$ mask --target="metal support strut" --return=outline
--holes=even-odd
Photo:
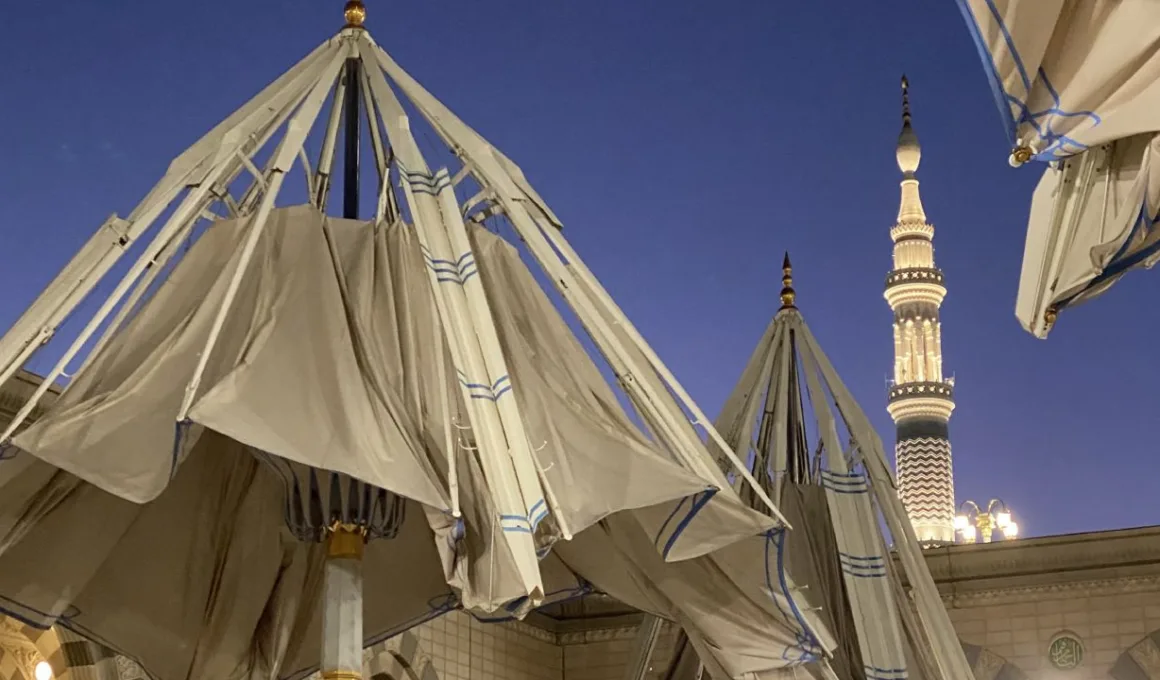
[[[361,84],[360,63],[358,59],[352,58],[347,61],[345,71],[345,84],[346,96],[344,102],[344,170],[343,193],[343,218],[358,219],[359,215],[360,149],[360,124]]]

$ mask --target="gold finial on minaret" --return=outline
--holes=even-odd
[[[911,113],[909,99],[909,80],[904,74],[901,79],[902,91],[902,127],[896,149],[896,157],[898,165],[904,176],[911,179],[918,168],[921,157],[921,148],[916,134],[911,124]]]
[[[909,125],[911,117],[908,92],[909,84],[907,77],[904,74],[901,79],[902,95],[902,116],[904,125]]]
[[[366,18],[366,10],[365,6],[361,0],[348,0],[344,7],[344,17],[346,21],[346,28],[362,28]]]
[[[793,287],[792,272],[792,267],[788,253],[786,251],[782,266],[783,272],[782,282],[783,287],[780,293],[780,297],[782,304],[782,309],[786,309],[795,308],[796,293]]]

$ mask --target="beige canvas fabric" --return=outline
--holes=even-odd
[[[757,677],[784,677],[807,670],[819,677],[863,677],[892,680],[909,677],[915,663],[915,675],[970,680],[970,670],[923,561],[913,531],[906,519],[879,438],[842,383],[796,308],[782,309],[764,333],[719,419],[719,429],[736,451],[750,451],[754,466],[772,468],[766,482],[779,488],[779,504],[795,527],[777,546],[781,565],[805,591],[789,588],[801,607],[822,607],[813,619],[830,643],[818,646],[830,654],[802,655],[798,663],[746,668]],[[741,558],[746,545],[740,543],[714,553],[724,572],[739,586],[757,560]],[[887,553],[883,524],[887,527],[913,590],[917,612],[900,586]],[[805,437],[808,422],[819,441]],[[796,647],[781,640],[787,654]],[[695,600],[686,593],[681,602]]]
[[[1151,267],[1160,255],[1160,229],[1155,228],[1160,211],[1160,137],[1149,134],[1126,138],[1086,151],[1059,165],[1046,170],[1032,198],[1016,314],[1027,331],[1044,338],[1051,329],[1052,315],[1101,295],[1131,269]]]
[[[777,530],[742,541],[708,555],[677,562],[665,562],[651,544],[650,536],[641,525],[622,514],[608,519],[571,542],[559,544],[556,550],[575,572],[626,604],[680,623],[707,650],[701,661],[718,669],[717,676],[739,678],[765,670],[783,668],[809,662],[835,646],[822,623],[815,617],[784,568],[782,546],[784,530]]]
[[[1151,266],[1160,252],[1160,234],[1155,227],[1160,210],[1160,180],[1153,168],[1160,125],[1160,4],[1145,1],[1093,0],[959,0],[1014,148],[1025,148],[1034,160],[1054,163],[1041,180],[1032,200],[1016,314],[1027,331],[1045,338],[1058,312],[1102,294],[1127,270]]]
[[[274,210],[229,314],[185,426],[173,419],[248,223],[226,219],[212,225],[119,333],[103,347],[47,414],[15,440],[22,454],[0,465],[0,592],[17,614],[46,625],[56,620],[138,660],[161,680],[249,673],[254,677],[290,677],[317,664],[321,550],[287,531],[316,509],[351,505],[347,490],[352,478],[401,495],[404,514],[397,536],[368,543],[364,599],[368,640],[396,632],[460,605],[488,618],[524,615],[534,604],[516,571],[463,410],[418,243],[411,227],[326,218],[309,206]],[[538,464],[576,540],[562,543],[558,525],[546,521],[536,534],[540,576],[549,599],[569,597],[594,586],[662,616],[684,619],[736,674],[785,662],[769,652],[769,640],[795,640],[803,633],[779,584],[772,599],[766,592],[767,538],[748,539],[738,553],[714,553],[727,536],[774,523],[745,505],[727,487],[706,514],[706,481],[636,429],[590,358],[510,244],[480,227],[471,227],[473,249]],[[689,529],[703,554],[686,562],[666,563],[664,540]],[[462,527],[448,513],[448,441],[457,464]],[[671,520],[665,535],[648,529],[659,511]],[[673,501],[686,509],[680,517],[669,511]]]
[[[372,366],[360,364],[319,215],[307,207],[276,212],[241,287],[202,382],[206,387],[191,410],[191,420],[252,447],[305,465],[338,471],[434,507],[448,508],[446,493],[435,483],[415,426],[406,420],[394,391],[376,389]],[[152,500],[163,490],[202,427],[174,445],[174,420],[190,375],[224,291],[245,225],[231,220],[212,227],[173,272],[139,316],[93,360],[91,368],[68,389],[50,413],[14,441],[19,447],[116,495],[138,503]]]
[[[1019,146],[1026,146],[1045,160],[1065,157],[1106,142],[1138,134],[1160,131],[1160,114],[1155,105],[1160,97],[1160,7],[1151,2],[1108,0],[960,0],[987,72],[1003,102],[1001,108]]]

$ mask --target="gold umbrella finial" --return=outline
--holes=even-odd
[[[780,293],[780,297],[782,304],[782,309],[795,308],[796,293],[793,287],[792,270],[792,265],[787,251],[785,254],[782,267],[783,273],[782,281],[783,287]]]
[[[361,0],[348,0],[344,7],[344,17],[346,21],[346,28],[362,28],[366,18],[366,8]]]

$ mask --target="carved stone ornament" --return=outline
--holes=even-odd
[[[118,671],[119,680],[147,680],[148,676],[142,668],[134,661],[121,655],[117,655],[115,661]]]
[[[1128,653],[1132,658],[1150,678],[1160,678],[1160,649],[1149,635],[1131,648]]]
[[[980,650],[978,658],[972,671],[976,680],[995,680],[1006,661],[986,648]]]
[[[1065,671],[1074,669],[1080,666],[1084,657],[1084,647],[1078,636],[1071,631],[1062,631],[1054,635],[1049,645],[1047,654],[1050,662],[1054,668]]]

